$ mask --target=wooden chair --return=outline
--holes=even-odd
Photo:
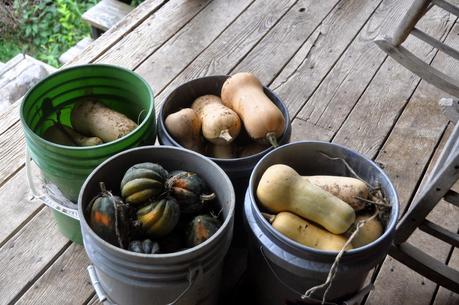
[[[396,230],[394,242],[389,254],[393,257],[427,278],[450,290],[459,293],[459,272],[407,242],[408,239],[417,228],[442,240],[455,247],[459,247],[459,235],[425,219],[429,212],[443,199],[459,208],[459,194],[450,189],[459,178],[459,124],[457,120],[459,116],[459,82],[451,77],[436,69],[426,63],[401,45],[409,35],[413,35],[459,61],[459,52],[416,28],[416,24],[427,11],[435,4],[459,17],[459,8],[443,0],[415,0],[402,20],[393,37],[378,38],[375,43],[390,56],[411,71],[430,83],[449,94],[452,98],[441,99],[440,104],[449,119],[456,123],[454,130],[426,182],[418,191],[409,209],[401,219]]]

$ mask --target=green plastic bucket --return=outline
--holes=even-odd
[[[109,157],[126,149],[142,145],[153,144],[156,138],[154,96],[149,84],[135,73],[126,69],[110,65],[92,64],[72,67],[55,73],[44,79],[32,88],[25,96],[20,109],[20,116],[25,136],[28,152],[33,160],[40,169],[45,181],[54,184],[67,200],[76,203],[81,186],[92,170]],[[126,136],[111,142],[89,147],[78,147],[61,145],[50,142],[41,137],[46,130],[58,119],[58,110],[60,123],[71,126],[70,115],[76,101],[86,97],[96,99],[115,111],[121,112],[140,124],[137,128]],[[81,243],[81,235],[78,220],[68,216],[60,210],[55,210],[54,214],[60,231],[71,240]],[[77,209],[75,203],[74,207],[66,207],[62,210]]]

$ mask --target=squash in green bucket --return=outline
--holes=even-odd
[[[61,70],[49,76],[37,84],[27,93],[21,105],[20,116],[25,136],[28,151],[32,159],[40,169],[46,182],[56,185],[65,198],[76,203],[81,186],[92,170],[109,157],[122,151],[137,146],[153,144],[156,138],[154,96],[152,90],[147,82],[134,72],[117,66],[97,64],[89,64]],[[71,126],[71,113],[77,101],[86,99],[96,100],[109,108],[125,115],[138,124],[137,128],[125,136],[113,141],[94,146],[70,146],[57,144],[43,139],[44,132],[58,120],[63,125]],[[60,231],[71,240],[81,243],[81,236],[80,229],[76,220],[55,210],[54,214]]]

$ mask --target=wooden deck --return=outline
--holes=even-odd
[[[403,212],[452,128],[436,103],[445,94],[417,77],[389,58],[371,42],[377,35],[390,33],[411,4],[411,0],[256,0],[148,0],[102,36],[70,64],[95,63],[117,64],[140,73],[151,85],[156,94],[156,110],[169,92],[181,83],[201,76],[248,71],[253,72],[288,104],[293,126],[292,140],[323,140],[345,145],[362,153],[378,162],[392,179],[399,193]],[[82,246],[71,243],[58,232],[49,209],[32,200],[26,181],[24,167],[25,145],[16,104],[0,117],[0,202],[2,207],[0,225],[0,304],[98,304],[86,270],[89,261]],[[389,257],[379,271],[375,288],[364,302],[368,305],[395,304],[437,305],[459,304],[459,296],[438,286]],[[455,17],[435,7],[422,19],[422,29],[459,49],[459,28]],[[432,255],[459,268],[459,251],[421,232],[417,232],[409,239],[413,244],[420,245]],[[459,78],[459,64],[414,38],[409,38],[406,46],[440,69]],[[451,230],[458,230],[459,213],[446,203],[438,206],[429,216]]]

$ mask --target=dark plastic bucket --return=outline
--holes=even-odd
[[[280,163],[288,165],[295,169],[301,175],[329,175],[352,176],[341,161],[327,159],[321,152],[344,159],[354,169],[357,174],[372,185],[379,183],[388,201],[392,207],[389,220],[381,237],[368,245],[345,252],[341,260],[336,277],[327,296],[327,300],[342,300],[353,296],[360,290],[369,272],[382,261],[388,252],[392,241],[399,210],[399,203],[395,188],[385,173],[375,163],[356,152],[342,146],[325,142],[311,142],[290,143],[274,150],[261,159],[252,173],[246,195],[244,206],[244,215],[250,237],[249,242],[249,274],[259,303],[265,305],[294,304],[302,304],[301,295],[310,288],[325,282],[327,275],[336,256],[337,252],[317,250],[300,244],[286,237],[275,230],[262,215],[258,207],[256,196],[256,188],[263,173],[271,165]],[[321,300],[322,294],[312,296]]]
[[[229,76],[223,75],[218,76],[210,76],[192,80],[181,85],[169,94],[161,106],[158,117],[158,140],[161,145],[168,145],[178,147],[182,147],[168,132],[165,126],[165,120],[168,115],[177,111],[183,108],[191,107],[192,102],[200,96],[210,94],[220,96],[223,84]],[[226,159],[207,157],[222,168],[227,174],[231,180],[235,189],[236,195],[236,229],[235,236],[240,235],[237,229],[242,227],[242,208],[244,199],[244,195],[250,175],[254,167],[259,160],[270,151],[274,148],[270,147],[265,150],[256,154],[242,158]],[[284,133],[279,140],[279,146],[289,142],[291,134],[291,130],[290,117],[286,105],[281,101],[277,95],[268,88],[264,86],[264,92],[282,112],[285,118],[285,129]]]
[[[172,304],[195,305],[207,305],[216,304],[218,296],[224,257],[232,240],[235,198],[234,190],[228,177],[217,165],[201,155],[181,148],[161,146],[148,146],[128,150],[110,158],[96,168],[83,185],[78,202],[78,206],[85,249],[95,269],[95,273],[91,272],[93,283],[102,302],[106,296],[108,302],[123,305],[151,304],[156,305]],[[99,191],[99,181],[105,182],[107,188],[118,194],[120,182],[125,171],[135,163],[154,162],[162,165],[169,170],[180,169],[198,173],[216,194],[224,220],[223,224],[213,236],[198,246],[178,252],[165,254],[139,254],[116,247],[102,240],[89,226],[83,212],[90,201]]]
[[[85,179],[94,168],[107,158],[119,152],[132,147],[147,144],[153,144],[156,136],[155,113],[153,93],[148,83],[135,73],[126,69],[109,65],[92,64],[73,67],[59,71],[42,80],[27,93],[21,105],[20,114],[28,151],[34,161],[41,170],[43,175],[46,180],[56,185],[65,197],[71,201],[76,202],[81,187]],[[124,137],[108,143],[89,147],[77,147],[61,145],[50,142],[41,137],[47,128],[53,124],[52,120],[57,118],[57,111],[60,110],[60,121],[65,124],[70,125],[70,114],[75,101],[85,97],[96,98],[107,106],[126,115],[135,121],[140,123],[136,129]],[[78,221],[54,211],[58,225],[63,233],[72,240],[81,242],[81,238]]]
[[[158,117],[158,139],[160,144],[173,146],[182,147],[168,132],[165,126],[165,120],[168,115],[177,111],[183,108],[190,107],[193,101],[200,96],[210,94],[220,96],[223,84],[229,76],[221,75],[219,76],[210,76],[192,80],[181,85],[169,94],[164,102],[161,106]],[[265,150],[256,154],[247,157],[230,159],[209,158],[220,166],[228,175],[232,181],[237,181],[242,180],[248,182],[248,179],[256,163],[267,153],[274,148],[270,147]],[[284,133],[279,140],[279,146],[289,142],[291,131],[290,117],[286,105],[281,101],[277,95],[268,88],[264,86],[264,92],[282,112],[285,118],[285,129]],[[238,190],[235,185],[236,191]]]

